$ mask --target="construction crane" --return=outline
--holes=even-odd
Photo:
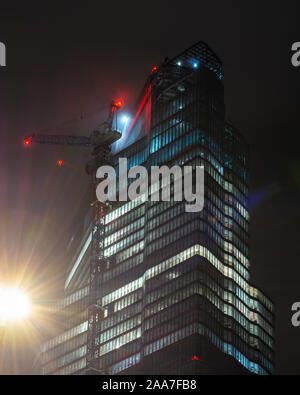
[[[87,342],[87,361],[86,374],[103,374],[104,372],[99,371],[97,361],[99,357],[99,346],[97,339],[100,332],[100,322],[104,312],[103,307],[98,304],[101,275],[103,269],[108,263],[104,255],[105,227],[105,216],[109,205],[99,201],[95,197],[95,201],[92,205],[93,209],[92,238],[91,251],[91,259],[89,281],[88,331]],[[26,147],[34,143],[56,145],[91,147],[91,157],[86,165],[86,172],[91,178],[94,194],[96,197],[96,187],[101,180],[96,178],[97,169],[101,166],[111,164],[110,145],[121,138],[121,133],[113,128],[113,124],[114,116],[116,116],[116,129],[117,129],[117,112],[123,105],[122,99],[111,103],[109,114],[107,119],[89,136],[75,136],[53,135],[34,134],[24,137],[24,143]]]

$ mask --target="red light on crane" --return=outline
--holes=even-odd
[[[120,99],[114,102],[114,107],[119,108],[121,108],[123,105],[123,101]]]
[[[158,70],[158,68],[159,67],[155,66],[152,68],[151,74],[152,74]]]
[[[32,138],[30,137],[26,137],[24,140],[24,144],[25,146],[29,146],[32,142]]]
[[[58,160],[57,163],[57,164],[60,168],[61,166],[62,168],[63,162],[62,160]]]

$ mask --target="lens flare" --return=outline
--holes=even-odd
[[[4,323],[8,321],[14,321],[19,320],[23,318],[29,314],[30,310],[30,304],[25,294],[23,294],[20,290],[13,288],[8,288],[0,287],[0,322]]]

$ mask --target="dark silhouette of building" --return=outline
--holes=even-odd
[[[205,43],[200,42],[173,58],[165,60],[161,65],[154,67],[145,84],[135,116],[123,132],[123,139],[114,145],[115,166],[118,170],[118,158],[127,157],[129,167],[140,165],[147,167],[166,165],[170,167],[174,165],[205,166],[204,210],[192,214],[185,211],[186,202],[164,201],[155,202],[141,198],[115,205],[106,216],[105,237],[105,255],[108,261],[101,274],[98,303],[101,314],[99,325],[99,336],[95,340],[98,347],[98,367],[94,373],[121,374],[269,374],[274,372],[274,305],[265,294],[250,284],[248,195],[249,189],[249,148],[243,137],[230,122],[226,122],[221,61]],[[91,217],[86,217],[70,243],[73,251],[65,286],[66,297],[56,306],[65,316],[65,331],[43,345],[40,357],[42,372],[46,374],[86,374],[88,285],[91,237]]]

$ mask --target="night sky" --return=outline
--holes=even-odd
[[[39,146],[24,149],[21,137],[32,132],[87,135],[104,119],[111,99],[122,97],[126,104],[125,110],[130,112],[151,69],[167,56],[173,56],[200,40],[206,41],[224,62],[225,102],[228,116],[251,144],[251,247],[252,281],[266,292],[276,304],[276,372],[282,374],[300,374],[300,327],[294,328],[291,324],[291,305],[300,300],[300,250],[299,233],[300,213],[299,94],[300,68],[291,66],[291,45],[300,40],[299,23],[300,3],[295,1],[165,1],[133,1],[29,2],[0,2],[0,40],[7,46],[7,67],[0,67],[0,284],[17,283],[30,295],[33,302],[43,306],[60,294],[66,268],[63,257],[67,231],[89,182],[83,170],[88,153],[85,149]],[[34,322],[15,328],[8,335],[0,327],[0,369],[2,373],[30,373],[35,349],[41,339],[41,334],[52,330],[53,323],[40,316]],[[59,158],[70,163],[66,168],[60,168],[55,164]]]

